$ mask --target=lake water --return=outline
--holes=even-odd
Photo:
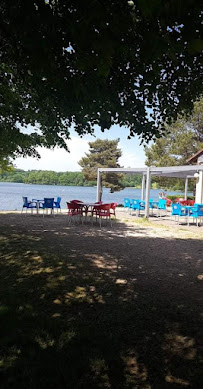
[[[61,208],[66,208],[66,202],[75,199],[79,199],[83,201],[90,202],[96,202],[97,187],[93,187],[63,186],[47,185],[25,184],[19,183],[10,183],[0,182],[0,211],[5,210],[22,210],[22,196],[27,196],[30,200],[33,198],[42,199],[45,197],[52,197],[56,198],[58,196],[62,197],[61,204]],[[105,202],[117,202],[117,204],[123,204],[124,197],[133,198],[141,198],[141,190],[133,188],[126,188],[120,192],[110,193],[110,189],[104,187],[103,192],[102,200]],[[150,193],[150,197],[157,201],[160,190],[156,189],[151,189]],[[173,194],[178,196],[184,192],[173,192],[167,191],[168,196]]]

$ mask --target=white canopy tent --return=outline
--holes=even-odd
[[[98,168],[97,173],[97,201],[101,200],[101,175],[103,172],[128,173],[133,173],[143,175],[142,182],[141,199],[144,200],[144,191],[145,193],[145,200],[146,204],[145,211],[145,217],[148,218],[149,216],[149,204],[151,181],[151,175],[170,177],[177,178],[185,178],[185,199],[187,199],[188,178],[196,178],[196,192],[195,203],[203,203],[203,165],[190,165],[186,166],[179,166],[161,167],[157,167],[133,168]],[[146,193],[145,190],[145,184],[146,186]]]

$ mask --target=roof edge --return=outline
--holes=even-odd
[[[193,162],[196,160],[197,160],[198,157],[203,154],[203,149],[202,149],[197,152],[185,162],[188,162],[186,163]]]

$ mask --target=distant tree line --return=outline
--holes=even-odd
[[[9,182],[31,184],[54,185],[79,186],[96,186],[96,180],[90,181],[86,180],[82,172],[57,172],[53,171],[33,170],[26,171],[18,169],[14,169],[11,171],[5,171],[0,174],[0,182]],[[140,187],[141,185],[142,177],[138,175],[130,174],[125,174],[122,179],[123,187]]]

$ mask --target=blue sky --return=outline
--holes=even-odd
[[[120,138],[119,148],[122,150],[122,156],[119,161],[122,167],[145,167],[145,156],[144,149],[140,142],[139,138],[136,135],[134,138],[128,139],[129,129],[115,125],[110,130],[106,130],[103,134],[100,129],[95,129],[95,137],[90,135],[86,135],[80,138],[74,130],[71,130],[71,140],[67,142],[70,152],[69,153],[62,149],[56,148],[53,150],[42,148],[37,148],[42,158],[39,160],[30,157],[24,158],[18,158],[14,161],[15,167],[25,170],[42,170],[67,171],[80,171],[81,167],[77,163],[89,150],[88,142],[96,140],[96,138],[113,140],[114,139]]]

